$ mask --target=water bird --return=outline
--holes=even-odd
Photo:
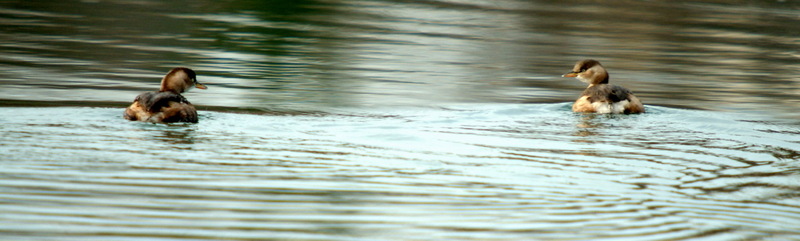
[[[192,88],[207,89],[205,85],[199,83],[196,78],[196,74],[193,70],[183,67],[174,68],[163,77],[161,81],[161,86],[159,91],[146,92],[138,95],[130,106],[126,108],[123,117],[128,120],[162,123],[179,122],[189,122],[196,123],[198,120],[196,109],[181,93],[188,91]]]
[[[562,77],[574,77],[583,82],[589,84],[587,88],[583,91],[580,98],[574,103],[572,108],[573,112],[598,113],[623,113],[628,114],[641,113],[645,112],[645,108],[639,99],[629,90],[623,87],[609,84],[609,75],[605,68],[597,61],[592,59],[577,61],[571,72],[562,75]]]

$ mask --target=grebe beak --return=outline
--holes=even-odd
[[[567,74],[562,75],[562,77],[578,77],[576,76],[580,73],[571,72],[569,73],[565,73]]]
[[[195,83],[195,87],[199,89],[207,89],[207,86],[204,85],[199,83]]]

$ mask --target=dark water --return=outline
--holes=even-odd
[[[800,4],[793,1],[620,1],[608,3],[593,1],[0,1],[0,238],[7,240],[433,240],[452,239],[495,240],[796,240],[800,239],[800,100],[800,40]],[[129,122],[121,118],[122,109],[140,92],[157,89],[159,77],[176,65],[194,68],[208,88],[185,95],[200,109],[200,123],[166,125]],[[584,86],[576,80],[559,78],[577,59],[597,58],[610,70],[612,82],[632,89],[647,105],[647,114],[623,116],[573,114],[569,106]]]

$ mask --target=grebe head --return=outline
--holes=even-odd
[[[602,84],[607,84],[609,81],[609,75],[602,65],[598,61],[590,59],[586,59],[577,62],[574,67],[572,71],[561,76],[564,77],[575,77],[581,81],[587,83],[591,85]]]
[[[174,68],[168,73],[164,76],[161,82],[161,87],[160,91],[170,91],[176,93],[182,93],[187,91],[193,87],[200,89],[208,89],[205,85],[198,83],[196,77],[196,73],[192,70],[188,68],[182,67],[177,67],[179,68]]]

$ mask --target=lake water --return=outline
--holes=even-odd
[[[800,4],[791,1],[723,2],[710,1],[451,1],[8,1],[0,3],[0,217],[0,240],[665,240],[800,240],[800,37]],[[207,88],[185,94],[199,109],[199,124],[155,124],[125,121],[120,115],[138,93],[157,89],[162,75],[177,65],[193,68]],[[609,70],[612,82],[632,89],[645,103],[648,113],[638,115],[572,114],[570,107],[585,85],[574,79],[558,77],[583,58],[599,59]]]

